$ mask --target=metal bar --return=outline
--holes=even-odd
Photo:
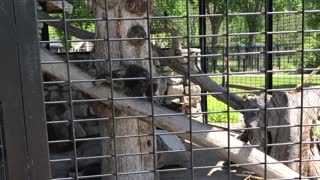
[[[7,179],[6,176],[6,161],[7,161],[5,152],[4,141],[4,136],[5,138],[3,128],[4,127],[3,124],[3,112],[2,108],[3,109],[1,101],[0,102],[0,142],[1,148],[0,146],[1,157],[0,155],[1,160],[0,175],[0,179],[6,180]]]
[[[272,57],[273,55],[267,52],[274,50],[273,49],[273,43],[272,34],[268,33],[273,31],[273,16],[268,14],[268,13],[273,11],[273,0],[265,0],[265,51],[265,68],[266,70],[264,74],[265,74],[265,88],[264,103],[265,103],[263,111],[265,112],[264,115],[263,119],[264,123],[264,127],[260,127],[262,128],[260,129],[264,131],[264,139],[265,139],[263,143],[265,153],[264,158],[264,165],[265,169],[264,173],[264,177],[267,177],[267,146],[268,142],[267,137],[268,137],[267,130],[267,114],[268,116],[267,109],[268,111],[267,102],[267,93],[271,93],[271,92],[267,90],[272,89],[272,69],[273,64],[272,61]],[[271,71],[271,73],[268,73],[268,71]]]
[[[194,167],[193,140],[193,132],[192,121],[191,96],[192,92],[191,91],[191,73],[192,75],[191,68],[191,61],[190,54],[191,56],[190,50],[191,46],[190,39],[190,1],[188,0],[186,0],[186,15],[187,33],[187,55],[188,53],[187,62],[187,68],[188,74],[187,72],[188,86],[188,92],[190,93],[186,94],[189,96],[189,102],[188,100],[189,108],[189,123],[190,133],[189,131],[190,139],[190,163],[191,169],[190,167],[191,173],[191,180],[194,180],[195,178]]]
[[[273,67],[273,55],[268,53],[272,51],[273,51],[273,34],[272,36],[273,28],[273,16],[267,13],[273,11],[273,0],[267,0],[266,3],[266,11],[265,18],[266,32],[265,36],[266,40],[265,49],[267,53],[265,55],[266,72],[268,71],[272,71]],[[271,89],[273,88],[272,79],[273,74],[271,73],[266,73],[266,87],[267,89]],[[269,94],[271,94],[270,92]]]
[[[45,41],[49,41],[49,30],[48,26],[49,28],[48,24],[44,23],[43,24],[41,36],[41,40]],[[47,2],[39,2],[39,4],[42,8],[44,12],[47,12]],[[50,50],[48,49],[50,49],[50,44],[48,43],[49,44],[45,44],[46,49]]]
[[[302,4],[302,17],[301,36],[301,46],[302,50],[301,55],[301,91],[300,98],[301,96],[300,104],[301,102],[300,113],[300,126],[299,131],[300,135],[299,150],[299,179],[303,178],[302,177],[303,169],[303,163],[302,165],[303,157],[303,127],[304,111],[303,113],[304,108],[303,103],[304,105],[304,98],[303,100],[304,94],[304,67],[305,63],[304,58],[305,40],[305,35],[304,31],[305,27],[305,0],[301,0]]]
[[[206,36],[205,38],[206,32],[206,18],[204,17],[200,17],[199,20],[199,36],[205,36],[200,38],[200,43],[201,55],[206,55],[206,48],[207,50],[206,43]],[[201,57],[201,68],[202,72],[199,72],[206,74],[208,71],[208,61],[206,57],[204,56],[205,57]],[[205,4],[206,6],[206,0],[199,0],[199,15],[205,15],[206,13]],[[207,96],[201,96],[201,109],[203,112],[207,112],[208,110],[207,105],[208,101],[207,100]],[[203,117],[203,121],[204,123],[208,123],[208,118],[207,114],[204,114]],[[201,90],[201,93],[206,93],[206,91],[205,90]]]
[[[107,51],[109,52],[106,58],[104,59],[109,62],[108,63],[109,68],[108,68],[110,76],[109,77],[111,80],[110,84],[111,94],[111,105],[112,111],[111,115],[112,123],[112,131],[113,135],[114,151],[113,149],[114,156],[115,168],[115,172],[111,172],[116,174],[116,175],[115,179],[118,180],[119,177],[118,176],[119,171],[118,168],[118,162],[117,145],[116,136],[117,138],[116,123],[116,118],[114,102],[115,102],[114,97],[114,82],[112,74],[113,68],[112,70],[112,65],[111,48],[110,49],[111,43],[110,37],[111,37],[109,24],[109,20],[110,18],[108,14],[108,9],[109,8],[105,7],[106,17],[106,22],[105,20],[106,25],[107,41]],[[105,4],[107,4],[107,0],[105,0]],[[107,61],[105,64],[106,65]]]
[[[75,173],[74,178],[77,180],[79,179],[79,174],[78,163],[76,159],[77,157],[77,147],[75,139],[76,139],[75,130],[74,114],[74,110],[72,92],[71,82],[70,65],[69,50],[68,37],[69,35],[67,25],[67,15],[65,10],[65,6],[66,0],[62,0],[63,17],[64,31],[64,35],[63,39],[65,44],[65,48],[66,56],[65,56],[67,67],[68,87],[68,96],[69,94],[68,102],[70,109],[70,121],[71,125],[70,129],[71,137],[73,148],[73,153],[74,165]]]
[[[154,121],[155,121],[154,104],[154,93],[156,90],[153,86],[153,79],[154,81],[153,70],[152,52],[151,37],[151,22],[150,18],[151,13],[150,10],[151,4],[150,0],[148,0],[147,3],[147,33],[148,53],[148,62],[149,66],[150,86],[150,91],[151,93],[149,99],[150,97],[151,103],[151,113],[152,125],[151,123],[152,128],[153,146],[153,158],[154,174],[154,178],[155,180],[159,179],[157,175],[157,168],[158,170],[157,161],[157,150],[156,146],[157,142],[156,131],[156,127]]]
[[[29,179],[27,151],[27,146],[25,134],[25,128],[22,97],[19,68],[19,52],[17,46],[17,42],[15,22],[14,5],[14,1],[9,0],[5,0],[0,2],[0,50],[2,57],[0,68],[0,82],[2,86],[0,89],[0,101],[2,105],[3,121],[3,138],[2,144],[5,148],[5,155],[7,164],[5,168],[7,179],[22,180]]]
[[[18,0],[14,0],[15,19],[16,21],[16,34],[18,46],[18,52],[20,67],[20,74],[23,105],[23,114],[25,122],[25,127],[28,153],[27,157],[29,161],[28,165],[30,173],[30,179],[35,180],[42,180],[50,178],[49,153],[47,141],[46,121],[45,116],[43,91],[42,82],[42,74],[40,68],[40,59],[39,55],[36,13],[35,4],[33,0],[28,0],[22,1]]]
[[[227,138],[228,144],[228,148],[227,146],[228,153],[227,157],[228,163],[227,161],[228,175],[228,180],[231,180],[232,177],[231,172],[231,156],[230,151],[231,151],[230,129],[230,85],[229,87],[230,79],[230,69],[229,50],[229,16],[229,0],[226,0],[225,2],[226,26],[225,25],[226,35],[226,43],[225,54],[223,58],[223,62],[225,57],[227,58],[227,60],[226,65],[224,65],[226,68],[226,83],[227,93],[226,91],[227,97],[227,122],[228,140]]]

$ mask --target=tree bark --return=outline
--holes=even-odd
[[[265,143],[274,145],[268,147],[267,151],[269,155],[278,160],[284,161],[289,160],[300,160],[300,153],[302,154],[302,161],[311,160],[316,160],[319,156],[318,152],[314,151],[314,144],[309,144],[312,140],[312,135],[311,124],[315,124],[318,118],[320,102],[320,94],[319,89],[311,89],[309,90],[304,90],[303,95],[303,116],[301,116],[301,93],[287,92],[274,92],[272,96],[269,96],[267,103],[264,102],[264,95],[248,97],[245,101],[245,107],[252,109],[262,109],[259,111],[253,111],[244,113],[247,124],[247,127],[256,127],[257,129],[248,131],[248,135],[250,143],[256,145],[262,145],[261,150],[266,151],[263,147]],[[302,162],[302,174],[308,176],[319,176],[319,170],[320,164],[317,160],[313,162]],[[300,162],[294,162],[292,163],[287,163],[288,166],[298,172],[300,168]],[[265,125],[269,126],[268,131],[269,136],[265,136]],[[268,108],[274,108],[267,111],[267,116],[265,116],[265,103]],[[302,136],[300,138],[301,122],[302,121]],[[282,143],[290,143],[292,144],[277,145]],[[303,141],[301,148],[299,143],[299,142]],[[277,126],[281,126],[283,127],[271,128]],[[300,152],[300,147],[302,151]]]
[[[95,43],[95,56],[99,59],[108,59],[104,62],[99,62],[95,64],[97,72],[97,76],[110,72],[109,58],[114,59],[122,59],[145,58],[149,56],[148,44],[146,40],[148,32],[147,24],[147,20],[122,20],[119,18],[138,18],[145,17],[147,13],[147,0],[115,0],[111,1],[99,0],[93,2],[92,7],[94,10],[96,18],[117,18],[117,20],[96,21],[96,38],[101,39],[106,39],[109,41],[99,42]],[[153,153],[153,137],[145,134],[152,134],[153,127],[151,125],[134,118],[131,119],[122,119],[116,120],[114,125],[111,120],[104,123],[100,123],[100,129],[105,129],[103,136],[111,135],[117,142],[115,148],[113,143],[106,143],[103,150],[107,153],[115,154],[130,154]],[[154,171],[156,167],[153,166],[153,154],[147,155],[133,155],[117,157],[115,164],[115,160],[107,162],[103,168],[109,170],[112,165],[112,173],[127,173],[149,171]],[[121,175],[118,179],[123,180],[130,180],[153,179],[153,173],[142,173],[138,174]],[[149,60],[130,60],[125,63],[137,64],[149,71]],[[124,61],[112,61],[111,68],[113,70],[119,69],[122,65]],[[124,112],[117,112],[114,117],[110,113],[109,116],[111,118],[125,116]],[[144,135],[145,136],[135,137],[127,137],[117,138],[117,136],[121,136]],[[139,38],[141,39],[124,40],[124,38]],[[100,116],[107,116],[101,112]],[[113,166],[117,163],[117,169]],[[113,135],[111,132],[116,132]]]
[[[211,33],[216,35],[219,33],[220,29],[223,19],[223,17],[215,16],[211,16],[213,17],[209,17],[209,19],[211,27]],[[215,36],[211,38],[211,54],[218,54],[218,49],[217,44],[218,46],[218,40],[219,36]],[[210,58],[212,59],[212,61],[210,65],[210,72],[212,71],[215,73],[217,69],[217,57],[215,56]],[[212,14],[216,14],[220,13],[221,9],[219,7],[218,2],[214,1],[213,6],[214,6]],[[207,13],[210,14],[211,14],[210,5],[209,1],[207,1],[206,8]],[[223,8],[222,12],[222,14],[224,10]]]
[[[228,105],[228,100],[227,89],[218,84],[209,77],[207,76],[192,76],[191,78],[190,76],[191,83],[192,82],[200,86],[202,90],[204,90],[213,93],[217,93],[212,95],[214,97]],[[174,59],[167,59],[167,61],[161,61],[162,64],[168,66],[176,72],[182,75],[187,76],[188,76],[188,68],[183,65]],[[237,110],[242,109],[244,108],[242,99],[238,96],[234,94],[229,94],[229,106]],[[153,45],[153,50],[156,51],[161,56],[165,57],[169,56],[171,56],[166,54],[158,48],[154,46]],[[191,70],[190,74],[195,75],[200,73]]]
[[[213,152],[220,154],[224,159],[228,159],[228,149],[222,147],[228,147],[228,133],[215,128],[209,125],[203,124],[197,121],[191,121],[193,131],[203,132],[199,133],[193,133],[192,138],[192,142],[201,146],[209,148],[223,148]],[[258,164],[264,161],[264,153],[254,148],[244,147],[249,145],[230,136],[230,143],[231,147],[230,152],[230,161],[241,164],[247,163],[250,164],[256,164],[251,166],[243,166],[247,169],[256,173],[261,176],[264,176],[265,168],[264,164]],[[171,132],[186,132],[190,131],[190,121],[189,117],[183,116],[159,116],[166,114],[173,114],[177,112],[169,110],[154,103],[154,111],[157,116],[154,120],[155,127],[156,126]],[[56,64],[49,63],[42,65],[42,71],[55,77],[60,80],[68,81],[68,73],[66,64],[58,57],[50,54],[47,50],[41,49],[40,52],[41,58],[43,62],[49,61],[54,62],[60,62]],[[116,110],[134,116],[146,116],[150,115],[151,104],[147,101],[137,100],[123,100],[119,101],[115,101],[114,106]],[[272,164],[267,164],[267,178],[292,178],[299,177],[299,174],[271,157],[267,156],[267,162]],[[90,82],[85,82],[81,83],[72,83],[73,88],[77,89],[90,96],[97,99],[109,97],[111,96],[109,87],[105,86],[96,86]],[[73,65],[70,65],[70,74],[72,80],[93,80],[94,78]],[[185,133],[183,134],[177,134],[182,138],[190,140],[190,133]],[[141,119],[149,124],[153,123],[151,119],[147,117]],[[100,101],[110,107],[110,101]],[[115,96],[122,96],[115,91]]]

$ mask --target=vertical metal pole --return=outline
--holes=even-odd
[[[113,152],[114,156],[110,159],[114,158],[114,168],[115,166],[114,172],[111,173],[114,174],[115,174],[115,180],[118,180],[119,178],[118,161],[117,146],[117,139],[116,122],[116,118],[115,120],[116,114],[115,109],[114,90],[114,83],[112,73],[113,72],[112,65],[111,49],[110,32],[109,21],[109,14],[107,6],[105,6],[105,11],[106,17],[105,21],[106,25],[106,35],[107,33],[106,43],[104,41],[104,45],[107,43],[107,47],[105,47],[109,53],[106,54],[104,58],[105,58],[105,66],[106,66],[108,62],[108,69],[110,73],[109,77],[111,81],[110,82],[110,89],[111,89],[110,93],[111,97],[110,96],[111,103],[111,107],[112,111],[111,114],[112,126],[113,142],[113,146],[116,148],[113,148]],[[104,0],[105,4],[107,4],[107,0]]]
[[[2,122],[1,123],[3,131],[2,142],[5,149],[5,153],[6,162],[5,173],[7,179],[23,180],[29,178],[27,163],[28,163],[27,155],[25,131],[25,127],[23,115],[22,95],[20,83],[19,64],[18,50],[16,42],[17,38],[15,33],[16,29],[15,25],[14,2],[10,0],[2,0],[0,3],[1,10],[0,11],[0,51],[2,58],[0,62],[0,81],[1,85],[0,92],[0,100],[2,107],[3,116],[1,118]]]
[[[0,2],[0,7],[5,9],[0,11],[0,27],[0,50],[3,57],[0,67],[0,83],[6,88],[0,88],[0,99],[3,110],[3,118],[4,142],[7,163],[6,166],[6,178],[11,180],[43,180],[50,179],[49,156],[46,127],[42,82],[40,67],[40,61],[38,48],[37,31],[36,14],[34,0],[26,0],[22,1],[16,0],[5,0]]]
[[[272,34],[268,34],[268,32],[272,32],[273,30],[273,17],[272,15],[268,15],[268,13],[266,13],[266,35],[266,46],[265,46],[267,54],[266,52],[265,56],[266,55],[266,77],[266,88],[268,89],[272,89],[273,87],[272,80],[273,72],[272,74],[273,66],[273,55],[267,52],[274,50],[273,49],[273,36]],[[266,12],[272,12],[273,10],[273,0],[267,0],[266,7]],[[267,92],[270,94],[271,94],[271,92]]]
[[[153,66],[152,56],[151,37],[151,22],[150,17],[151,11],[150,13],[151,2],[149,1],[147,1],[147,29],[148,35],[147,39],[148,43],[148,53],[149,59],[148,57],[149,65],[149,73],[151,81],[150,82],[150,87],[151,93],[150,97],[151,103],[151,116],[153,131],[152,133],[153,137],[153,158],[154,174],[154,178],[155,180],[159,179],[157,176],[157,152],[156,145],[157,141],[155,123],[154,124],[155,119],[154,104],[154,99],[153,95],[156,89],[153,89]]]
[[[302,5],[302,19],[301,34],[302,32],[301,39],[301,48],[302,46],[301,53],[301,78],[300,76],[301,85],[300,104],[301,102],[300,113],[300,127],[299,131],[300,135],[299,150],[300,151],[299,158],[299,179],[302,179],[303,167],[303,154],[302,156],[303,148],[303,131],[304,123],[303,125],[304,114],[304,110],[303,112],[304,106],[304,69],[305,63],[304,59],[305,53],[305,45],[304,47],[305,39],[305,0],[303,0],[301,1]]]
[[[230,21],[229,16],[229,0],[225,0],[225,8],[226,30],[226,47],[225,56],[227,57],[227,61],[225,66],[227,70],[226,73],[226,83],[227,93],[226,91],[227,99],[227,119],[228,125],[227,123],[228,139],[227,137],[228,144],[228,148],[227,146],[228,152],[228,162],[227,166],[228,170],[228,180],[231,180],[231,153],[230,155],[231,150],[230,129],[230,88],[229,84],[230,80],[230,63],[229,50],[230,46],[229,41],[230,40],[229,33],[229,25]]]
[[[201,36],[205,36],[206,34],[206,18],[204,17],[200,17],[199,20],[199,35]],[[208,73],[208,67],[207,69],[208,63],[208,61],[206,57],[201,57],[201,69],[203,73]],[[206,37],[200,37],[200,43],[201,55],[205,55],[206,53]],[[207,106],[207,97],[206,95],[202,95],[201,98],[201,108],[202,112],[206,112],[208,111]],[[199,15],[204,15],[206,14],[205,10],[206,0],[199,0]],[[203,123],[208,123],[208,114],[206,113],[204,114],[203,115]],[[201,89],[201,93],[205,93],[208,91],[202,90]]]
[[[42,81],[41,62],[39,54],[37,27],[37,21],[35,4],[35,0],[26,0],[22,1],[18,0],[14,0],[14,4],[15,14],[17,39],[19,52],[20,72],[21,86],[23,98],[23,107],[27,142],[28,158],[28,165],[30,169],[30,179],[35,180],[42,180],[50,178],[49,149],[48,145],[47,130],[45,114],[44,99]]]
[[[267,123],[268,110],[267,101],[267,93],[271,94],[271,92],[267,90],[273,89],[272,88],[272,64],[273,66],[272,59],[272,54],[268,52],[272,51],[273,47],[273,43],[272,34],[269,33],[273,31],[272,21],[273,17],[273,16],[268,13],[273,11],[273,0],[265,0],[265,91],[264,100],[265,104],[264,109],[264,122],[265,126],[261,127],[261,131],[264,131],[264,135],[265,139],[263,143],[265,151],[265,152],[267,152],[268,139],[267,140],[268,135],[267,130],[268,130]],[[264,173],[264,177],[267,177],[267,153],[266,153],[264,155],[264,169],[265,167]]]
[[[43,23],[42,31],[41,36],[41,40],[44,41],[49,41],[49,28],[48,28],[49,26],[45,23]],[[47,2],[39,2],[39,4],[42,8],[44,12],[47,12]],[[49,50],[50,48],[50,47],[49,43],[46,43],[45,46],[45,48]]]
[[[237,67],[239,73],[240,71],[240,56],[241,55],[237,56]],[[241,45],[239,45],[237,49],[239,54],[241,51]]]
[[[68,93],[69,97],[68,98],[68,102],[70,110],[70,115],[69,120],[71,125],[70,130],[71,138],[73,145],[73,152],[72,156],[74,164],[75,175],[72,177],[75,178],[77,180],[79,179],[79,172],[77,156],[77,146],[75,130],[75,121],[73,100],[72,93],[73,91],[72,86],[72,82],[70,71],[70,66],[69,47],[68,32],[67,23],[66,4],[66,0],[62,0],[63,19],[64,27],[64,37],[63,41],[65,42],[65,51],[66,55],[65,55],[67,66],[67,74],[68,80],[67,78],[68,88]]]
[[[187,67],[188,65],[188,73],[187,77],[189,84],[188,82],[188,87],[189,95],[188,93],[189,101],[188,99],[189,109],[189,114],[188,112],[189,118],[189,123],[190,133],[189,131],[190,139],[190,166],[191,176],[191,180],[193,180],[195,179],[194,175],[194,159],[193,140],[193,130],[192,121],[191,96],[192,92],[191,91],[191,60],[190,58],[191,54],[190,49],[191,45],[190,40],[190,10],[190,1],[188,0],[186,0],[186,7],[187,13],[186,11],[187,35],[187,46],[188,52],[187,50],[188,56],[187,55],[188,62]]]

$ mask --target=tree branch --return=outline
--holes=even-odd
[[[207,76],[192,76],[191,79],[192,82],[199,85],[202,89],[212,93],[216,93],[218,94],[213,94],[212,96],[223,102],[227,104],[228,100],[227,91],[227,89],[218,84],[210,78]],[[185,76],[188,76],[188,70],[185,66],[181,65],[181,63],[174,59],[170,59],[166,61],[161,61],[161,63],[168,66],[174,70],[176,72]],[[229,106],[235,109],[244,109],[243,102],[243,101],[240,97],[235,95],[236,94],[229,94]],[[166,52],[161,51],[161,49],[155,46],[152,46],[154,51],[155,50],[156,50],[158,54],[159,54],[164,57],[170,56],[167,54],[164,53]],[[191,70],[191,74],[194,75],[199,74],[198,72],[192,71]]]
[[[38,16],[39,20],[43,21],[43,22],[60,30],[64,31],[64,25],[63,21],[58,21],[56,18],[52,17],[46,13],[42,11],[37,11]],[[67,23],[67,27],[68,33],[69,35],[74,36],[81,39],[94,39],[95,37],[95,33],[94,33],[77,28],[72,26],[68,24]]]

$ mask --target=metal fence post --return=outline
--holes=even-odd
[[[0,81],[2,88],[0,88],[0,100],[3,107],[3,115],[4,145],[6,152],[6,176],[7,180],[43,180],[50,179],[49,159],[44,108],[44,104],[41,80],[40,61],[37,42],[37,28],[34,1],[32,0],[18,1],[4,0],[0,2],[0,28],[0,43],[0,50],[2,55],[2,59],[0,63]]]

